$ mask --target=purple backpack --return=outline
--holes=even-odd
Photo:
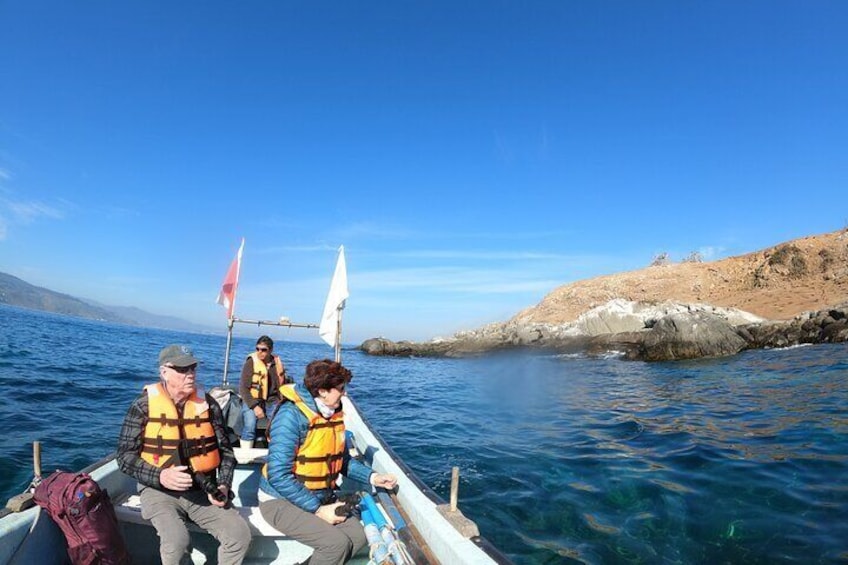
[[[45,510],[62,531],[67,541],[69,559],[75,565],[124,565],[130,562],[129,557],[111,501],[106,490],[102,490],[96,482],[86,473],[75,473],[56,471],[37,486],[34,492],[34,501]]]

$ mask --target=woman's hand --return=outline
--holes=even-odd
[[[343,502],[335,502],[337,503],[328,504],[320,506],[314,514],[331,525],[339,524],[345,521],[347,517],[346,515],[339,516],[335,514],[335,509],[344,504]]]
[[[384,488],[388,490],[392,490],[396,486],[397,482],[397,478],[392,474],[383,474],[373,473],[370,478],[370,482],[373,486],[378,487]]]

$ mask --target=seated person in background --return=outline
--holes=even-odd
[[[218,564],[239,564],[244,559],[251,541],[251,533],[247,524],[235,509],[227,504],[235,466],[235,459],[223,426],[221,411],[217,403],[197,387],[196,377],[198,361],[187,346],[171,345],[161,350],[159,357],[160,382],[148,385],[130,407],[124,420],[117,446],[117,460],[120,470],[139,481],[142,517],[151,521],[160,539],[160,554],[163,565],[176,565],[189,555],[190,537],[185,522],[189,519],[219,540]]]
[[[260,510],[266,521],[288,536],[314,548],[309,565],[344,564],[366,544],[364,529],[359,520],[335,515],[335,509],[343,502],[332,502],[337,479],[340,474],[360,482],[390,489],[396,485],[395,475],[374,473],[367,465],[350,457],[346,446],[342,402],[346,386],[352,377],[351,372],[339,363],[327,359],[311,362],[307,367],[303,384],[292,384],[281,387],[281,403],[270,419],[268,457],[260,482]]]
[[[273,354],[273,341],[268,335],[263,335],[256,341],[256,351],[247,357],[243,366],[241,374],[239,392],[243,402],[242,407],[243,430],[240,440],[240,446],[244,448],[252,448],[256,435],[256,425],[258,420],[273,412],[273,409],[279,401],[279,387],[291,381],[287,377],[285,367],[279,356]]]

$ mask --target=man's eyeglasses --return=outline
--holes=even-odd
[[[197,365],[196,364],[184,367],[168,366],[171,369],[183,375],[191,373],[195,373],[197,369]]]
[[[268,347],[256,347],[256,351],[262,352],[266,352],[270,350],[269,349]]]
[[[333,388],[342,393],[344,393],[346,386],[345,382]]]

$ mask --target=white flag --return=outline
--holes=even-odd
[[[319,327],[319,336],[330,346],[335,347],[338,337],[338,322],[341,314],[340,310],[344,308],[345,302],[349,295],[346,270],[346,265],[344,253],[344,247],[342,244],[339,249],[338,259]]]

